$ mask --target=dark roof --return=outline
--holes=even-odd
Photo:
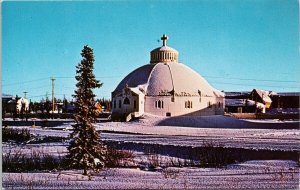
[[[9,94],[2,93],[2,98],[13,98],[13,95],[9,95]]]
[[[279,96],[300,96],[300,92],[280,92],[276,94]]]
[[[255,101],[247,99],[225,99],[225,106],[228,106],[226,107],[231,106],[231,107],[234,106],[239,106],[237,107],[244,106],[255,106]]]
[[[225,92],[225,96],[247,96],[252,92],[248,91],[244,91],[240,92]]]

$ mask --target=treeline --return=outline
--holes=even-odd
[[[7,102],[2,101],[2,119],[9,118],[14,118],[14,119],[18,118],[22,119],[35,118],[72,118],[76,107],[75,105],[75,101],[72,100],[70,101],[66,99],[58,99],[54,98],[55,105],[54,108],[54,113],[52,113],[52,102],[49,98],[43,99],[37,102],[33,102],[30,100],[27,105],[25,102],[20,104],[18,110],[18,100],[20,99],[17,95],[14,99]],[[106,112],[111,112],[111,100],[103,98],[95,100],[95,106],[97,102],[98,107],[97,108],[99,113]]]

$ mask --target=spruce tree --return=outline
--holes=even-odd
[[[92,169],[94,170],[98,170],[104,167],[104,163],[106,150],[105,146],[101,142],[99,133],[95,129],[92,123],[95,119],[95,115],[94,100],[95,96],[93,92],[93,89],[101,87],[103,83],[100,83],[100,81],[96,80],[95,76],[93,73],[94,65],[94,60],[93,49],[85,45],[81,53],[82,59],[80,63],[76,67],[76,77],[75,77],[77,81],[75,93],[76,94],[72,96],[76,99],[75,106],[75,120],[76,124],[73,127],[73,131],[70,135],[72,139],[68,148],[69,152],[69,158],[72,165],[76,167],[79,167],[84,170],[83,175],[88,175],[88,170]]]

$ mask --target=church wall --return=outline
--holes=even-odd
[[[171,96],[146,96],[145,108],[145,112],[148,113],[161,116],[176,116],[190,114],[199,116],[202,115],[208,115],[223,114],[224,112],[224,98],[208,97],[201,97],[201,101],[199,96],[189,97],[175,97],[175,101],[173,103],[171,100]],[[157,101],[162,101],[163,103],[163,107],[156,107]],[[171,115],[167,115],[167,113],[169,114]]]
[[[138,102],[138,98],[135,96],[127,96],[129,97],[123,96],[119,96],[114,98],[113,97],[112,106],[112,112],[126,113],[137,112],[140,105]],[[128,98],[129,102],[129,104],[124,104],[125,97],[126,98]],[[134,101],[136,101],[136,108],[134,108]]]

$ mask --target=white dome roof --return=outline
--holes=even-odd
[[[126,76],[119,84],[113,93],[114,94],[121,93],[123,88],[125,88],[128,84],[128,87],[136,87],[148,96],[170,95],[181,96],[199,96],[200,92],[202,96],[213,96],[224,97],[224,93],[217,90],[210,86],[206,80],[192,69],[183,64],[175,62],[167,63],[148,64],[141,67],[135,70]]]
[[[163,47],[159,47],[157,48],[152,50],[151,53],[153,52],[160,51],[168,51],[177,53],[179,52],[175,49],[168,46],[161,46]]]

